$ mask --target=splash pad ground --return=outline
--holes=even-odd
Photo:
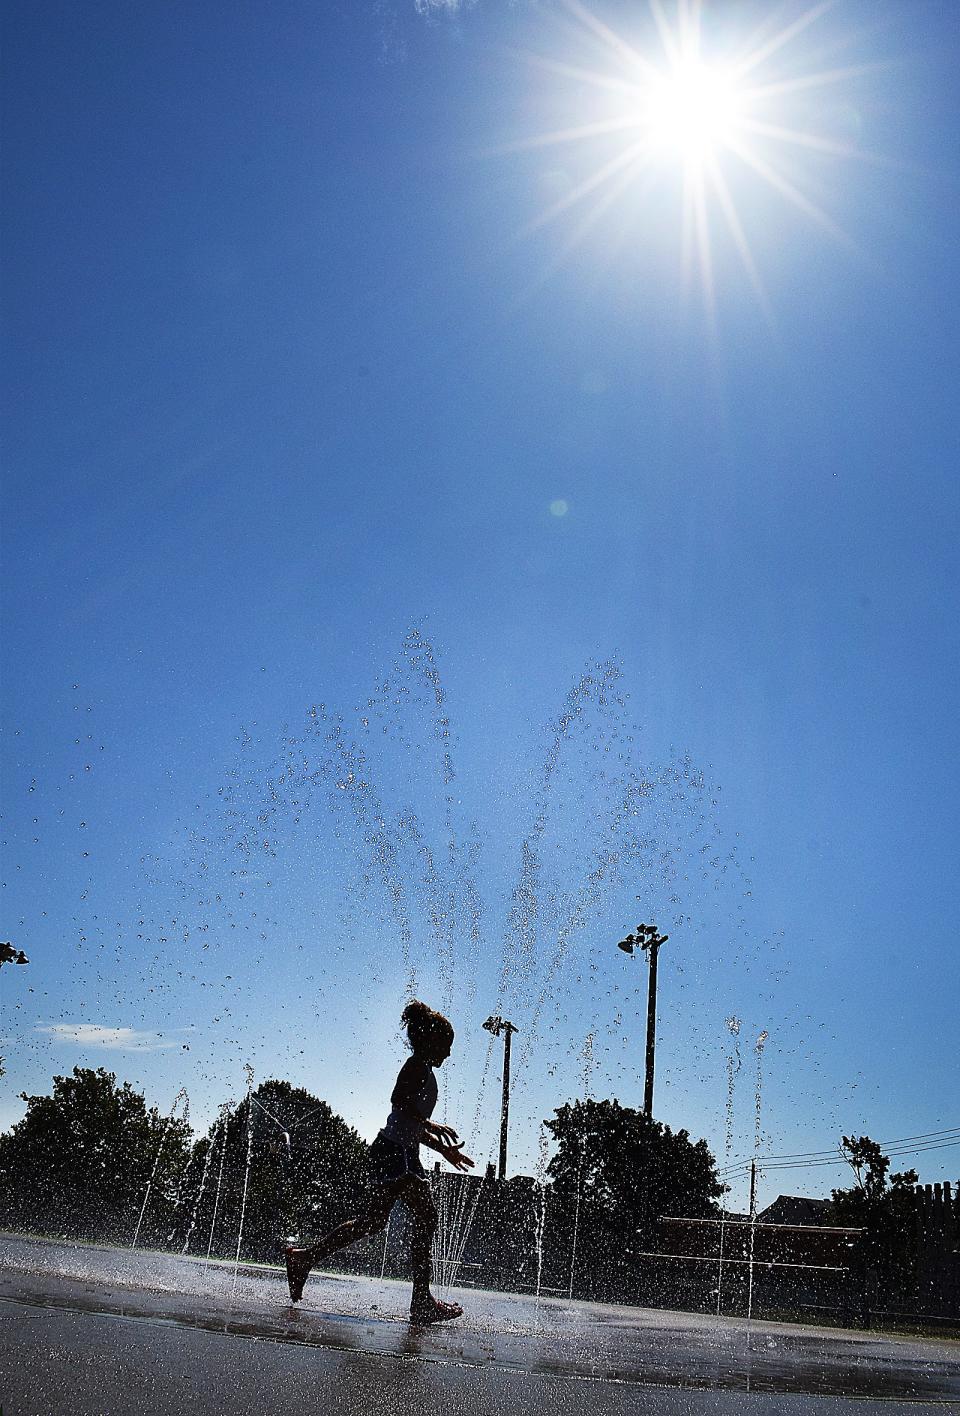
[[[275,1407],[239,1380],[254,1345],[258,1354],[249,1381],[300,1380],[285,1370],[292,1363],[318,1383],[335,1371],[342,1411],[378,1409],[362,1394],[368,1381],[379,1396],[401,1384],[391,1411],[406,1410],[404,1391],[425,1380],[446,1392],[451,1385],[488,1393],[478,1411],[505,1413],[511,1404],[494,1396],[506,1383],[516,1396],[524,1382],[536,1382],[539,1395],[525,1398],[537,1410],[549,1384],[558,1381],[578,1413],[612,1409],[643,1387],[646,1409],[673,1411],[667,1396],[684,1394],[684,1411],[726,1411],[725,1398],[742,1402],[750,1392],[750,1412],[795,1409],[767,1403],[816,1397],[816,1411],[921,1402],[960,1406],[960,1347],[954,1344],[674,1312],[502,1294],[484,1290],[456,1291],[467,1311],[458,1323],[427,1330],[412,1327],[406,1317],[409,1288],[402,1282],[327,1274],[311,1279],[301,1306],[288,1304],[282,1271],[176,1256],[8,1235],[0,1237],[0,1320],[5,1337],[0,1375],[11,1412],[24,1413],[68,1409],[52,1399],[58,1378],[49,1354],[62,1351],[64,1370],[89,1382],[91,1405],[75,1392],[69,1410],[120,1413],[128,1407],[95,1394],[117,1368],[147,1379],[138,1363],[157,1364],[161,1348],[169,1349],[174,1387],[195,1366],[191,1392],[211,1378],[213,1358],[227,1362],[239,1404],[230,1406],[221,1389],[200,1411],[293,1410],[280,1401]],[[11,1402],[18,1382],[26,1382],[33,1362],[48,1393],[34,1405]],[[141,1393],[130,1409],[166,1411],[162,1402],[144,1407]],[[554,1394],[550,1409],[564,1407]]]

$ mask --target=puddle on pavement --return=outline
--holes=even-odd
[[[895,1363],[871,1344],[858,1361],[844,1361],[811,1340],[791,1342],[789,1350],[742,1344],[695,1348],[668,1339],[669,1351],[656,1356],[592,1350],[588,1341],[561,1353],[541,1335],[503,1334],[493,1347],[490,1334],[449,1327],[426,1330],[415,1328],[403,1317],[380,1313],[349,1315],[313,1309],[288,1309],[277,1319],[227,1312],[203,1314],[124,1302],[87,1288],[83,1294],[61,1295],[21,1292],[0,1296],[1,1304],[103,1316],[131,1322],[164,1324],[240,1338],[315,1347],[399,1359],[518,1370],[539,1375],[686,1390],[715,1390],[950,1402],[960,1397],[960,1372],[912,1359]]]

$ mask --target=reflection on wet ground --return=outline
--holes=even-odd
[[[0,1236],[0,1296],[7,1304],[101,1314],[236,1336],[396,1358],[672,1388],[731,1390],[947,1401],[960,1400],[960,1345],[681,1313],[505,1295],[480,1290],[459,1292],[467,1313],[458,1323],[427,1329],[411,1326],[406,1316],[409,1289],[405,1284],[336,1275],[311,1277],[301,1306],[290,1306],[281,1271],[242,1266],[235,1277],[232,1265],[147,1253]]]

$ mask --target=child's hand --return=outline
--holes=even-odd
[[[447,1161],[458,1171],[464,1171],[474,1168],[474,1161],[463,1153],[462,1149],[458,1146],[444,1145],[440,1152]]]
[[[441,1143],[448,1144],[452,1143],[455,1147],[460,1144],[458,1133],[450,1125],[432,1123],[432,1128],[435,1136]]]

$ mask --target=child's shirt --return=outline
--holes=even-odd
[[[432,1067],[422,1059],[411,1056],[401,1069],[391,1096],[392,1108],[383,1131],[386,1138],[406,1148],[417,1150],[422,1136],[421,1120],[430,1119],[438,1099],[438,1084]]]

